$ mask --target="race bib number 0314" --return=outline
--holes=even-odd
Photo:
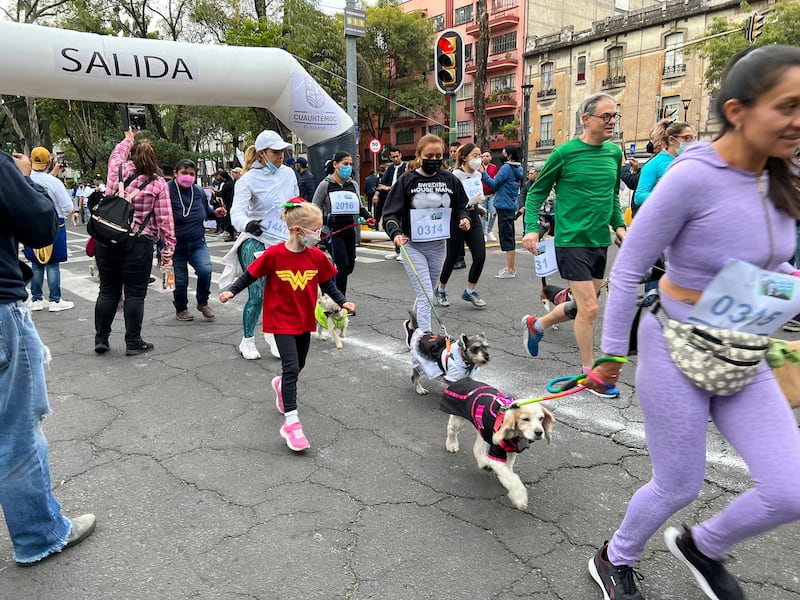
[[[442,208],[410,209],[411,227],[411,240],[415,242],[424,242],[441,240],[449,238],[450,234],[451,208]]]

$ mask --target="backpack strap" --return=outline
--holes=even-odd
[[[137,237],[142,234],[143,231],[155,211],[155,198],[154,201],[153,206],[148,214],[143,220],[138,230],[133,236]],[[125,190],[139,175],[135,172],[123,181],[123,186]],[[157,176],[154,172],[143,185],[136,188],[139,190],[143,190],[158,177]],[[122,173],[122,167],[120,163],[119,170],[119,178],[121,181]]]

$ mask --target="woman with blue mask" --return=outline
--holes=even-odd
[[[347,281],[355,266],[357,234],[356,229],[362,221],[370,218],[369,212],[361,205],[358,183],[352,178],[353,170],[353,160],[351,154],[339,150],[326,165],[326,177],[317,187],[311,202],[320,208],[323,214],[323,235],[326,246],[338,271],[334,281],[338,289],[347,297]]]
[[[283,204],[300,195],[294,170],[283,164],[285,150],[291,147],[276,131],[265,130],[258,134],[254,145],[247,149],[243,173],[235,185],[233,202],[230,213],[232,225],[240,234],[231,250],[226,256],[226,268],[223,272],[223,277],[232,277],[231,282],[244,270],[267,248],[288,239],[289,233],[285,223],[281,218]],[[248,287],[248,299],[243,310],[243,337],[238,349],[245,359],[252,360],[262,357],[255,345],[255,328],[261,315],[263,296],[263,280]],[[280,356],[272,334],[265,334],[272,356],[276,358]]]

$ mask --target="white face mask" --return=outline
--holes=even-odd
[[[474,158],[469,161],[469,167],[474,171],[475,171],[479,170],[483,163],[481,158]]]
[[[692,142],[682,141],[679,145],[679,146],[676,150],[676,154],[679,156],[689,147],[692,145]]]

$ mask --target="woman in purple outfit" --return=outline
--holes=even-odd
[[[641,276],[664,250],[667,255],[667,270],[659,285],[661,309],[672,319],[683,323],[718,272],[733,258],[769,271],[800,275],[786,260],[795,255],[794,226],[800,212],[797,171],[791,161],[800,144],[800,48],[774,45],[748,50],[731,59],[724,73],[716,107],[724,127],[713,144],[695,144],[675,160],[639,213],[614,265],[601,348],[608,356],[626,355]],[[632,566],[650,537],[675,513],[695,500],[704,482],[708,417],[747,463],[754,486],[715,515],[690,528],[668,528],[664,534],[668,549],[689,569],[705,595],[713,600],[737,600],[745,597],[736,579],[726,570],[722,557],[731,547],[747,539],[800,518],[800,435],[795,418],[765,361],[753,381],[731,396],[717,396],[698,388],[671,360],[658,318],[652,313],[643,315],[638,330],[639,359],[635,378],[653,470],[652,479],[634,494],[619,529],[589,562],[589,573],[602,589],[605,600],[643,600]],[[618,380],[620,363],[604,362],[593,372],[610,385]],[[603,389],[597,382],[588,382],[592,388]]]

